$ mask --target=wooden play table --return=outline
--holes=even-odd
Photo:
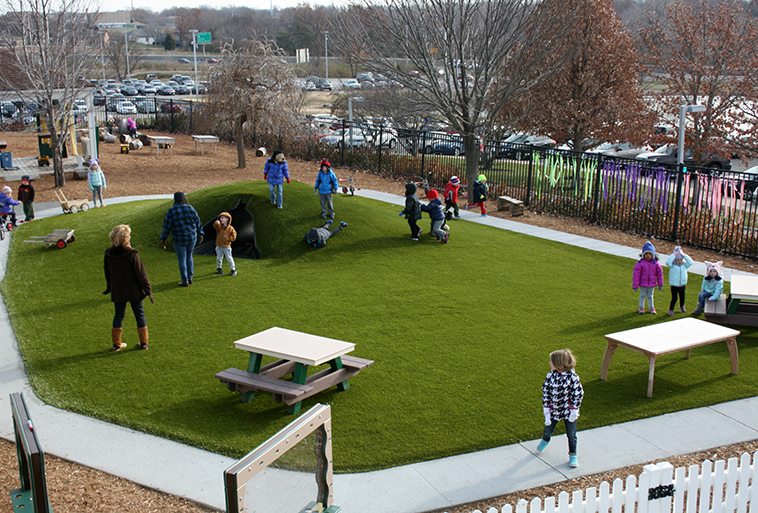
[[[647,392],[647,397],[652,397],[655,363],[658,356],[686,350],[688,359],[692,348],[725,341],[730,354],[732,374],[738,374],[738,353],[736,338],[740,333],[736,330],[690,317],[681,319],[605,335],[608,343],[602,365],[600,376],[601,380],[606,381],[611,360],[618,346],[625,347],[645,354],[649,360],[649,368]]]
[[[204,149],[206,144],[212,145],[214,152],[217,150],[217,146],[219,142],[219,137],[210,135],[192,135],[192,138],[195,144],[195,152],[196,154],[199,146],[201,155],[204,154]]]
[[[281,401],[290,406],[290,413],[299,413],[303,399],[310,397],[335,385],[342,391],[349,389],[348,379],[364,368],[374,363],[373,361],[346,355],[354,350],[356,344],[276,327],[244,338],[234,342],[235,347],[250,353],[247,371],[231,368],[216,374],[217,378],[228,386],[232,390],[242,393],[242,402],[249,402],[257,392],[270,392],[276,401]],[[318,366],[328,364],[328,368],[308,376],[307,371],[309,366]],[[263,367],[261,367],[263,355],[280,359]],[[280,379],[292,373],[292,381]]]
[[[168,149],[172,148],[175,144],[175,138],[164,136],[148,136],[148,138],[151,142],[151,143],[155,148],[156,154],[160,154],[160,149]]]

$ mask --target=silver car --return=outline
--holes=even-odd
[[[638,155],[653,150],[649,146],[637,145],[628,142],[620,143],[619,142],[611,143],[605,142],[587,151],[587,153],[600,154],[610,157],[629,158],[634,158]]]

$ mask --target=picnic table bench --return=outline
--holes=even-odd
[[[750,326],[758,326],[758,276],[751,275],[733,274],[731,280],[729,297],[724,302],[726,306],[725,319],[725,324],[732,324]],[[709,303],[715,303],[706,301],[706,309]]]
[[[217,146],[219,142],[219,137],[210,135],[191,135],[195,145],[195,152],[196,154],[199,146],[201,155],[204,154],[204,149],[206,144],[212,145],[214,152],[217,150]]]
[[[686,358],[690,357],[691,349],[702,346],[720,342],[726,342],[731,361],[731,374],[737,374],[739,369],[738,354],[736,339],[740,332],[733,329],[690,317],[605,335],[608,343],[602,364],[600,375],[601,380],[606,381],[611,360],[616,350],[620,346],[642,353],[648,357],[649,363],[647,397],[652,397],[656,357],[681,351],[686,351]]]
[[[241,393],[243,402],[248,402],[254,398],[256,392],[271,393],[275,401],[282,402],[290,407],[289,412],[294,414],[300,411],[302,401],[335,385],[342,391],[348,390],[350,378],[375,362],[345,354],[354,350],[355,344],[275,327],[234,342],[235,347],[250,352],[247,371],[231,367],[214,375],[231,390]],[[308,366],[317,366],[329,363],[329,367],[307,376]],[[262,355],[273,356],[280,359],[261,367]],[[282,378],[291,374],[291,381]]]
[[[164,136],[147,136],[148,140],[150,141],[150,145],[155,146],[156,154],[160,154],[160,150],[162,149],[166,150],[172,148],[175,144],[175,138]]]

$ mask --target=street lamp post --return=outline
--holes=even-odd
[[[677,163],[678,176],[677,179],[676,202],[674,221],[674,228],[672,236],[673,240],[677,242],[678,236],[678,228],[682,197],[681,197],[683,180],[686,169],[684,165],[685,143],[685,131],[686,113],[704,112],[706,110],[704,105],[681,105],[680,110],[678,132]],[[697,187],[697,181],[694,186]],[[697,191],[695,194],[697,198]]]
[[[352,104],[354,100],[357,103],[362,103],[365,99],[362,97],[348,97],[348,111],[349,141],[351,152],[353,147],[353,129],[352,125],[353,119],[353,113]]]
[[[198,94],[199,92],[198,74],[196,46],[197,46],[196,37],[199,29],[191,29],[190,31],[193,37],[193,55],[194,61],[195,83],[195,88],[192,94]]]
[[[104,55],[104,33],[103,31],[99,31],[100,38],[101,60],[101,64],[103,80],[106,80],[105,66]]]
[[[328,48],[328,31],[325,31],[324,35],[325,51],[325,79],[327,80],[329,79],[329,75]]]
[[[126,72],[127,78],[131,78],[130,73],[129,53],[128,42],[128,29],[124,31],[125,44],[126,60]]]

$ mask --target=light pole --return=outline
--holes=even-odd
[[[328,80],[329,78],[328,46],[328,31],[325,31],[324,35],[325,51],[325,79]]]
[[[193,49],[194,66],[195,76],[195,88],[193,94],[198,94],[199,92],[198,74],[196,46],[197,46],[196,39],[197,34],[199,29],[191,29],[190,31],[193,37],[193,45],[192,43]]]
[[[129,51],[128,46],[128,28],[124,33],[125,42],[126,60],[126,72],[127,78],[131,78],[130,75]]]
[[[355,103],[361,103],[365,101],[363,97],[348,97],[348,111],[349,141],[351,152],[353,147],[353,128],[352,124],[353,120],[353,113],[352,104],[355,99]]]
[[[678,241],[678,228],[681,205],[681,200],[682,186],[686,169],[684,165],[685,127],[686,115],[688,112],[693,113],[706,111],[705,106],[701,105],[681,105],[680,109],[678,133],[677,162],[677,171],[678,169],[676,196],[676,202],[674,220],[674,227],[672,237],[674,241]],[[698,197],[697,188],[699,182],[695,181],[695,197]],[[684,199],[689,203],[689,198]]]
[[[103,31],[99,31],[100,38],[101,60],[101,64],[103,80],[106,80],[105,66],[104,57],[104,33]]]

